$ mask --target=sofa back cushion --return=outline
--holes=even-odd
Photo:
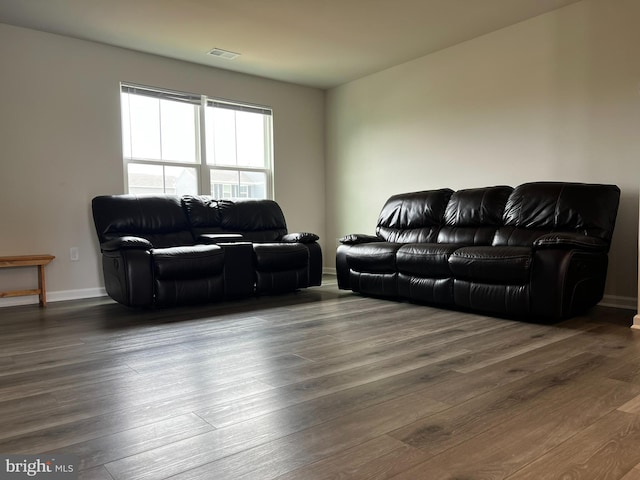
[[[283,212],[278,204],[271,200],[219,200],[209,196],[192,196],[188,195],[183,197],[182,202],[193,231],[195,241],[203,234],[241,233],[245,240],[256,242],[277,242],[288,232]]]
[[[192,227],[195,241],[203,234],[241,233],[245,240],[256,242],[277,242],[288,232],[283,212],[278,204],[271,200],[218,200],[208,196],[183,196],[183,202],[184,208]]]
[[[220,226],[225,233],[241,233],[246,240],[254,242],[272,242],[279,241],[287,232],[285,217],[280,207],[274,200],[240,200],[236,201],[220,200],[218,206],[221,215]]]
[[[482,188],[459,190],[453,193],[446,207],[444,218],[444,225],[439,232],[437,242],[440,243],[468,245],[491,245],[497,229],[501,226],[505,205],[514,188],[507,186],[495,186]]]
[[[181,200],[186,215],[193,232],[194,237],[194,241],[198,239],[201,234],[210,233],[224,233],[221,224],[221,215],[218,206],[219,201],[210,196],[202,195],[195,196],[191,195],[184,195]]]
[[[146,239],[156,248],[193,244],[191,231],[178,196],[170,195],[112,195],[95,197],[92,202],[93,218],[100,243],[124,236],[134,236]]]
[[[398,194],[389,198],[381,210],[376,227],[376,234],[387,242],[404,243],[435,243],[442,223],[447,204],[453,192],[450,188],[435,190]]]
[[[493,245],[529,246],[539,235],[555,232],[572,232],[600,238],[609,243],[614,229],[620,193],[619,187],[612,185],[554,182],[535,182],[521,185],[515,188],[506,203],[503,219],[504,226],[497,231],[493,241]]]

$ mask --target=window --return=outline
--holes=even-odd
[[[194,95],[126,84],[121,84],[121,97],[123,137],[123,155],[126,192],[132,193],[209,194],[217,198],[235,199],[244,198],[262,199],[272,197],[272,111],[267,108],[213,99],[202,95]]]

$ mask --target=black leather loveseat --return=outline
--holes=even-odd
[[[257,293],[282,293],[321,284],[322,270],[322,254],[317,235],[309,233],[288,233],[283,212],[276,202],[269,200],[253,200],[239,201],[219,200],[205,196],[146,195],[111,195],[95,197],[92,202],[93,217],[100,245],[106,292],[115,300],[129,306],[167,306],[215,301],[248,296]]]
[[[500,186],[455,191],[443,189],[395,195],[388,199],[379,216],[375,235],[354,234],[343,237],[337,250],[336,267],[339,288],[376,296],[400,298],[435,305],[458,307],[509,316],[557,319],[576,314],[595,305],[602,299],[608,263],[608,253],[618,208],[620,192],[617,186],[609,185],[550,182],[535,182],[516,187]]]

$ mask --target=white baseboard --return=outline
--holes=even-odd
[[[104,287],[97,288],[93,288],[59,291],[47,291],[47,303],[62,301],[75,300],[89,298],[101,297],[107,295],[106,291]],[[32,295],[31,296],[0,298],[0,307],[18,306],[22,305],[39,304],[39,299],[37,295]]]
[[[607,295],[605,294],[602,300],[598,305],[608,307],[612,307],[631,310],[637,310],[638,306],[638,299],[635,297],[631,297],[611,295]]]
[[[334,275],[336,275],[336,270],[335,268],[325,267],[323,269],[323,274]]]
[[[54,292],[48,293],[47,300],[52,302],[72,300],[97,297],[108,296],[104,287],[100,287],[98,288],[94,288],[71,290]]]

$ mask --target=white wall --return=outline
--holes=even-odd
[[[606,290],[606,301],[635,308],[637,272],[638,196],[640,177],[640,64],[638,60],[640,5],[638,0],[586,0],[330,90],[327,95],[327,219],[327,246],[346,233],[373,233],[378,213],[385,200],[394,193],[443,187],[466,188],[499,184],[516,185],[527,181],[548,180],[612,183],[619,185],[623,193],[610,259],[610,269]]]
[[[125,81],[271,106],[274,111],[275,195],[284,210],[290,231],[312,231],[324,238],[324,91],[167,59],[103,45],[0,24],[0,231],[0,256],[50,252],[58,258],[47,268],[47,280],[50,300],[98,294],[103,285],[98,246],[90,212],[90,201],[95,195],[123,193],[123,181],[120,123],[119,82]],[[0,290],[35,287],[35,268],[30,271],[23,269],[0,269]],[[36,296],[0,300],[0,305],[36,302]],[[72,245],[80,248],[80,262],[69,262],[69,249]]]

